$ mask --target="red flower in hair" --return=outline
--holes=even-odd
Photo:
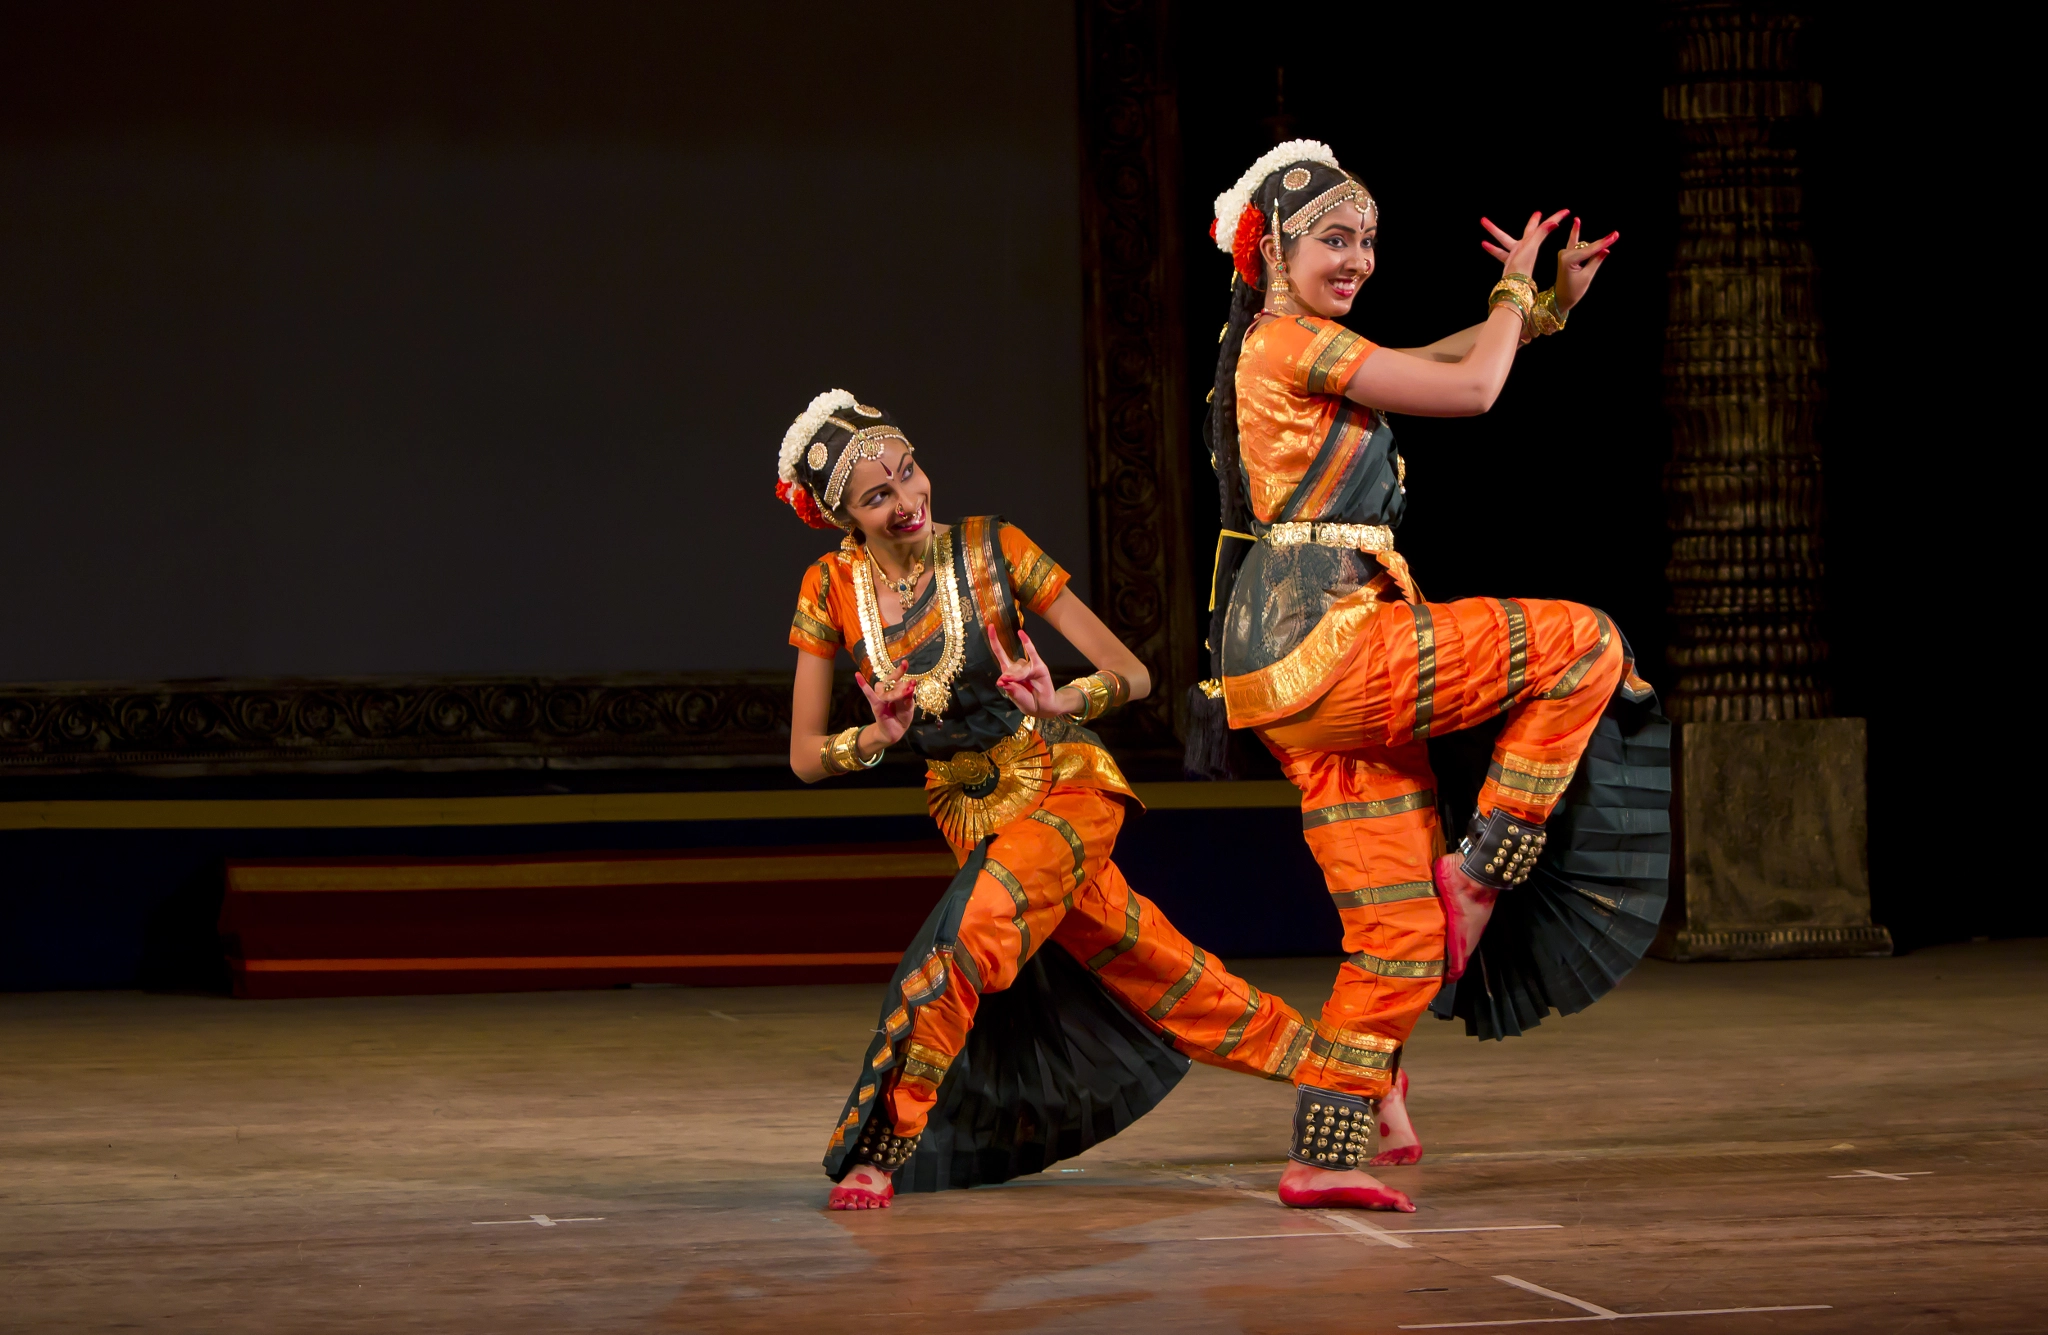
[[[816,529],[837,530],[840,526],[824,515],[808,488],[797,482],[778,481],[775,490],[777,497],[790,506],[807,525]]]
[[[1266,232],[1266,216],[1255,206],[1247,206],[1240,216],[1233,244],[1233,264],[1237,273],[1251,288],[1263,287],[1263,263],[1259,248]]]

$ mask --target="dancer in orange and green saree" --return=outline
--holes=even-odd
[[[1284,1081],[1304,1058],[1311,1034],[1293,1007],[1240,979],[1182,935],[1123,879],[1110,854],[1134,794],[1088,722],[1150,691],[1147,670],[1068,588],[1066,573],[1018,529],[990,516],[939,525],[931,516],[931,483],[892,416],[837,389],[818,396],[784,436],[778,492],[812,526],[844,529],[842,542],[806,572],[789,640],[799,650],[792,718],[791,767],[808,782],[862,771],[901,741],[927,762],[927,805],[962,868],[904,956],[886,993],[879,1022],[825,1156],[833,1209],[886,1208],[897,1190],[927,1191],[1007,1180],[1072,1156],[1114,1134],[1157,1104],[1196,1060]],[[1027,614],[1050,623],[1099,670],[1057,689],[1024,628]],[[834,658],[851,656],[874,721],[833,734],[827,727]]]
[[[1218,675],[1191,696],[1190,770],[1226,776],[1231,728],[1254,732],[1302,793],[1303,828],[1343,922],[1345,960],[1306,1057],[1295,1069],[1299,1103],[1280,1198],[1289,1205],[1387,1207],[1385,1186],[1323,1148],[1324,1127],[1383,1121],[1382,1163],[1417,1160],[1400,1051],[1425,1008],[1464,1018],[1472,1033],[1495,1038],[1592,1003],[1642,956],[1662,911],[1668,855],[1669,735],[1618,631],[1601,611],[1571,602],[1499,597],[1426,602],[1393,541],[1406,504],[1405,468],[1387,413],[1448,417],[1486,412],[1524,343],[1562,329],[1619,235],[1583,242],[1574,220],[1553,288],[1539,294],[1530,278],[1542,242],[1566,215],[1532,216],[1519,238],[1483,221],[1503,270],[1484,321],[1421,349],[1380,348],[1341,324],[1378,262],[1379,205],[1323,144],[1294,140],[1265,155],[1217,200],[1214,236],[1237,270],[1211,400],[1207,438],[1221,487],[1223,522],[1210,641]],[[1514,552],[1513,480],[1475,478],[1463,488],[1481,498],[1485,539]],[[1443,821],[1463,828],[1457,851],[1446,853]]]

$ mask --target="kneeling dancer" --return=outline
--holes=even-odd
[[[1087,723],[1150,691],[1149,675],[1128,648],[1067,589],[1068,574],[1017,529],[992,516],[939,525],[931,517],[931,483],[891,415],[837,389],[818,396],[784,436],[777,493],[814,527],[845,529],[845,538],[806,571],[789,640],[799,652],[792,716],[791,766],[806,782],[862,771],[903,739],[927,762],[927,805],[962,868],[896,969],[864,1064],[826,1150],[832,1209],[886,1208],[896,1189],[933,1190],[1006,1180],[1082,1152],[1150,1110],[1196,1059],[1265,1078],[1288,1079],[1312,1036],[1296,1010],[1237,977],[1182,935],[1123,879],[1110,854],[1135,795]],[[1025,614],[1042,616],[1099,669],[1058,689],[1024,629]],[[828,729],[833,661],[842,648],[851,656],[874,721],[834,733]]]
[[[1490,408],[1522,343],[1562,328],[1617,236],[1581,242],[1574,222],[1553,289],[1539,294],[1529,278],[1543,240],[1565,215],[1532,216],[1519,239],[1487,223],[1504,270],[1484,321],[1422,349],[1381,349],[1339,323],[1376,267],[1379,205],[1323,144],[1295,140],[1265,155],[1217,200],[1214,239],[1233,259],[1232,302],[1217,367],[1206,434],[1221,488],[1223,523],[1211,640],[1218,676],[1194,693],[1189,768],[1218,776],[1228,771],[1229,729],[1252,729],[1301,792],[1304,830],[1343,922],[1346,958],[1296,1078],[1299,1099],[1281,1198],[1286,1204],[1386,1206],[1385,1187],[1332,1153],[1388,1108],[1398,1144],[1380,1162],[1411,1162],[1421,1154],[1406,1120],[1401,1046],[1444,982],[1459,978],[1500,896],[1527,881],[1547,854],[1551,810],[1568,788],[1612,695],[1648,702],[1648,688],[1632,676],[1622,638],[1602,612],[1566,601],[1482,598],[1425,602],[1394,544],[1407,475],[1385,415],[1468,416]],[[1575,934],[1557,958],[1597,957],[1614,978],[1639,958],[1662,903],[1662,881],[1608,891],[1560,878],[1558,894],[1587,900],[1540,930]],[[1457,851],[1445,853],[1431,739],[1489,725],[1499,730]],[[1536,983],[1519,1023],[1591,1002],[1613,979],[1570,993]],[[1490,514],[1507,480],[1475,479]],[[1470,1001],[1496,1003],[1501,979],[1488,975]],[[1488,1020],[1485,1037],[1514,1031]]]

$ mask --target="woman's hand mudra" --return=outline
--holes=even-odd
[[[1535,265],[1542,244],[1569,213],[1568,208],[1545,218],[1538,212],[1532,212],[1520,237],[1512,236],[1486,218],[1481,219],[1482,225],[1498,244],[1482,241],[1482,248],[1487,254],[1502,262],[1504,274],[1521,274],[1533,280]]]
[[[1619,232],[1615,231],[1596,241],[1581,241],[1580,236],[1581,219],[1574,217],[1566,247],[1557,256],[1555,285],[1559,311],[1568,311],[1584,297],[1600,267],[1619,237]]]
[[[1057,717],[1068,712],[1059,705],[1049,669],[1043,662],[1028,635],[1020,630],[1017,637],[1025,656],[1015,660],[1006,654],[1000,636],[992,625],[986,629],[991,649],[1000,671],[997,684],[1017,707],[1028,715],[1043,718]]]
[[[915,710],[914,696],[915,682],[900,674],[895,685],[887,691],[878,692],[863,674],[856,673],[856,682],[869,703],[874,716],[874,724],[884,748],[892,746],[903,737],[911,723]],[[906,658],[898,661],[897,670],[902,674],[908,662]]]

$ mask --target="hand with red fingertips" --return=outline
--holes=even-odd
[[[1512,236],[1487,218],[1481,217],[1482,227],[1493,237],[1493,242],[1482,241],[1482,250],[1502,263],[1504,274],[1520,274],[1533,279],[1536,261],[1543,243],[1569,213],[1568,209],[1558,211],[1546,218],[1539,212],[1531,212],[1520,237]]]
[[[895,685],[886,691],[877,691],[866,674],[856,672],[856,683],[870,706],[877,740],[883,749],[892,746],[904,736],[913,719],[915,706],[914,698],[915,682],[903,674],[907,667],[907,657],[896,664],[898,675]]]
[[[1049,669],[1037,652],[1029,636],[1021,630],[1016,634],[1024,657],[1012,659],[1004,650],[998,629],[992,624],[984,624],[991,648],[1000,670],[997,685],[1014,704],[1027,715],[1043,718],[1059,717],[1074,711],[1061,707]]]
[[[1619,238],[1619,231],[1614,231],[1597,240],[1584,243],[1580,240],[1581,220],[1574,216],[1566,246],[1557,256],[1555,284],[1557,305],[1561,311],[1568,311],[1584,297],[1599,269]]]

